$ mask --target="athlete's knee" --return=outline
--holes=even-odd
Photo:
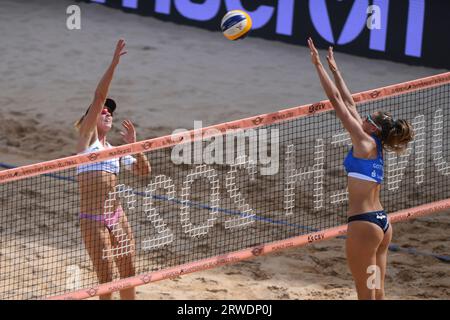
[[[94,264],[94,269],[97,275],[97,276],[99,283],[103,283],[110,282],[113,280],[113,267],[112,262],[111,262],[107,260],[103,260],[103,261],[95,263]]]
[[[97,276],[99,283],[105,283],[112,282],[113,280],[113,276],[112,272],[107,272],[105,273],[97,273]]]
[[[130,255],[128,255],[128,256],[117,259],[117,264],[119,271],[120,277],[123,278],[130,277],[135,275],[135,265],[134,256]]]

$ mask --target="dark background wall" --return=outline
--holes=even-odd
[[[280,41],[306,46],[306,39],[310,36],[314,38],[317,46],[323,48],[333,45],[335,50],[366,57],[389,60],[419,65],[450,69],[450,1],[444,0],[94,0],[76,0],[78,1],[102,3],[115,8],[119,8],[127,12],[150,16],[182,24],[197,26],[206,29],[219,31],[221,18],[228,10],[243,9],[251,14],[255,27],[251,32],[251,36]],[[374,21],[372,31],[367,25],[367,20]]]

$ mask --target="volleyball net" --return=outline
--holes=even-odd
[[[346,176],[342,164],[351,142],[327,100],[317,103],[190,131],[181,131],[171,135],[91,153],[0,171],[0,299],[82,299],[214,267],[248,258],[345,234],[347,203]],[[391,112],[395,118],[410,120],[416,136],[404,155],[385,152],[385,178],[380,199],[392,222],[450,209],[450,191],[449,134],[447,125],[450,109],[450,72],[435,76],[353,95],[361,115],[380,110]],[[108,229],[112,245],[104,247],[99,243],[89,244],[101,251],[101,259],[113,263],[111,280],[100,284],[87,248],[88,235],[83,237],[81,228],[88,223]],[[151,174],[140,174],[124,165],[117,176],[86,173],[81,181],[76,169],[108,160],[141,154],[145,155],[151,165]],[[120,279],[118,263],[129,258],[133,260],[132,276]],[[101,213],[100,220],[80,218],[88,206]],[[125,216],[131,228],[126,232],[122,223]],[[124,212],[117,218],[119,205]],[[92,203],[86,205],[86,192]]]

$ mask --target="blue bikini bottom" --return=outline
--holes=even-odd
[[[380,211],[376,211],[352,216],[348,218],[348,223],[349,223],[353,221],[365,221],[373,223],[377,225],[382,229],[385,234],[389,227],[389,223],[387,217],[387,216],[384,210]]]

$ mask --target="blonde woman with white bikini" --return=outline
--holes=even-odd
[[[80,195],[80,227],[84,243],[94,267],[99,283],[105,283],[113,280],[114,261],[121,278],[127,278],[135,275],[134,257],[134,249],[135,245],[132,231],[119,200],[113,203],[113,215],[107,218],[105,212],[105,202],[108,198],[110,192],[113,192],[118,183],[118,175],[122,166],[131,170],[135,175],[146,176],[152,171],[150,165],[145,155],[141,153],[133,156],[128,156],[80,166],[76,169]],[[114,100],[107,98],[110,84],[121,57],[126,54],[124,40],[119,40],[116,47],[112,61],[99,83],[95,92],[94,99],[86,113],[75,125],[79,132],[79,136],[76,150],[78,154],[87,153],[106,149],[112,147],[107,141],[107,134],[111,130],[115,111],[117,106]],[[122,123],[124,130],[121,134],[125,143],[136,143],[136,131],[131,121],[126,120]],[[127,238],[126,249],[122,254],[117,254],[114,260],[103,256],[104,250],[109,250],[115,246],[123,245],[118,242]],[[120,290],[121,299],[135,299],[135,288]],[[112,294],[101,295],[99,299],[111,299]],[[117,234],[122,234],[118,240]]]

